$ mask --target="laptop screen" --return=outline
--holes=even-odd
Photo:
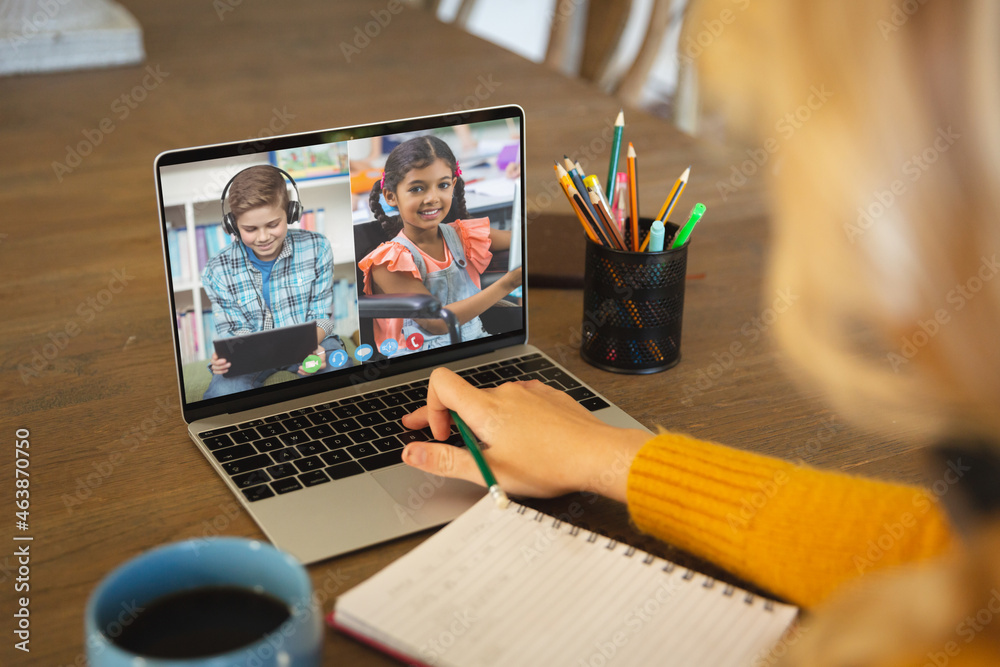
[[[503,107],[165,152],[157,158],[156,169],[167,279],[184,406],[222,406],[235,398],[284,396],[334,388],[524,341],[526,324],[521,278],[523,247],[523,111],[518,107]]]

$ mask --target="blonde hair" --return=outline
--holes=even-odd
[[[704,0],[693,9],[685,30],[703,48],[695,60],[705,96],[728,111],[727,122],[758,147],[770,138],[775,168],[768,174],[774,245],[768,279],[770,290],[791,288],[800,298],[774,325],[779,340],[808,378],[820,384],[838,409],[873,426],[890,426],[895,421],[938,433],[975,430],[996,441],[1000,431],[1000,296],[1000,146],[1000,3],[990,0],[827,2],[819,0]],[[1000,521],[970,536],[964,550],[928,565],[875,575],[828,603],[789,653],[790,662],[818,667],[829,665],[919,664],[955,637],[956,622],[977,611],[1000,586]],[[976,646],[964,649],[963,658],[981,656],[1000,647],[1000,628],[989,626]]]
[[[822,2],[783,0],[707,0],[692,7],[679,57],[693,60],[708,104],[726,108],[726,122],[754,145],[777,144],[769,180],[774,244],[768,279],[771,290],[791,287],[800,298],[774,327],[780,342],[809,378],[820,383],[836,407],[867,423],[901,420],[938,432],[963,424],[1000,434],[1000,279],[996,263],[1000,248],[1000,61],[995,54],[1000,38],[1000,5],[993,0]],[[686,54],[683,45],[697,43],[700,48]]]

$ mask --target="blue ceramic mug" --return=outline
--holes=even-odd
[[[222,537],[178,542],[154,549],[123,564],[106,576],[90,596],[85,613],[86,650],[90,666],[97,667],[311,667],[320,665],[322,642],[321,616],[312,598],[312,588],[307,572],[298,561],[268,544],[240,538]],[[148,631],[151,623],[161,636],[165,633],[155,625],[162,618],[170,618],[167,601],[182,599],[195,606],[179,614],[190,622],[192,609],[202,614],[197,623],[199,632],[205,636],[219,636],[233,629],[222,627],[228,620],[231,627],[237,614],[212,614],[213,607],[201,603],[206,593],[216,591],[237,595],[229,601],[249,597],[252,604],[239,604],[239,612],[254,606],[254,599],[262,599],[280,611],[276,626],[265,635],[224,652],[211,651],[207,654],[188,657],[157,657],[125,647],[133,645],[136,633]],[[168,639],[167,643],[183,647],[185,639]]]

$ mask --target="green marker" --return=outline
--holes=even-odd
[[[671,249],[677,248],[681,246],[687,241],[696,225],[706,211],[705,205],[701,203],[697,203],[692,209],[689,219],[676,235],[670,246]]]
[[[452,418],[475,461],[496,504],[499,508],[504,509],[511,503],[505,492],[499,486],[480,449],[477,440],[468,427],[454,410],[449,410]]]

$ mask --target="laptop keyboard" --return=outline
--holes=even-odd
[[[401,451],[407,442],[434,440],[429,429],[412,431],[401,425],[400,418],[425,404],[428,381],[424,380],[249,421],[237,425],[201,432],[199,436],[248,500],[252,502],[401,463]],[[609,407],[607,403],[540,354],[532,354],[461,371],[457,373],[475,386],[482,388],[494,387],[505,382],[537,379],[568,394],[591,411]],[[453,425],[447,443],[460,447],[465,445]]]

